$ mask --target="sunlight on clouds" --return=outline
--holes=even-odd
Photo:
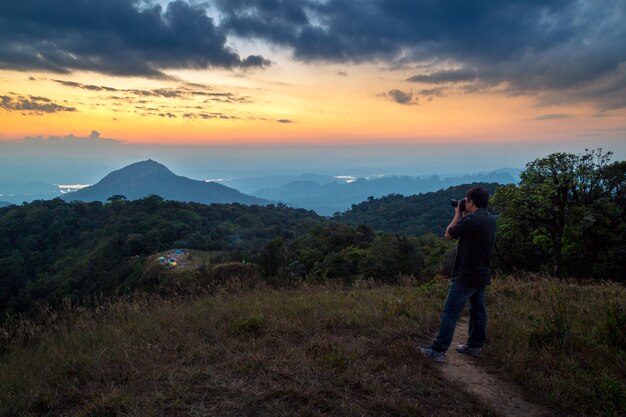
[[[519,95],[511,97],[489,91],[468,93],[450,87],[441,94],[431,84],[407,81],[415,69],[390,71],[382,69],[378,64],[340,65],[307,64],[291,61],[260,70],[185,70],[169,71],[170,81],[132,77],[115,77],[83,72],[66,75],[2,71],[2,78],[12,89],[0,92],[47,98],[60,105],[77,108],[75,112],[42,114],[38,116],[0,109],[0,117],[3,127],[0,138],[9,139],[32,135],[64,134],[94,130],[107,131],[108,136],[133,142],[186,143],[287,143],[384,142],[417,143],[448,142],[452,143],[560,139],[579,135],[586,130],[598,133],[602,129],[619,128],[623,123],[624,111],[608,113],[616,117],[593,117],[597,112],[589,105],[558,105],[537,107],[533,97]],[[395,89],[415,96],[415,105],[402,105],[381,94]],[[543,120],[541,115],[566,114],[573,116],[566,119],[555,118]]]

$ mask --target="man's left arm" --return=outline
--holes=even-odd
[[[448,240],[453,240],[457,238],[459,237],[457,236],[452,236],[450,233],[450,229],[451,229],[456,226],[459,221],[460,221],[462,217],[462,213],[460,209],[460,204],[458,204],[455,209],[455,214],[451,222],[447,227],[445,233],[445,238]]]

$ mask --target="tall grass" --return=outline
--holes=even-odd
[[[455,387],[443,382],[432,363],[419,356],[417,339],[432,332],[437,324],[446,283],[434,283],[424,287],[332,288],[306,288],[282,291],[266,289],[235,295],[203,296],[194,300],[149,301],[112,307],[95,318],[91,313],[77,314],[66,327],[61,326],[25,346],[12,348],[0,361],[0,415],[68,415],[87,416],[128,415],[132,416],[199,415],[319,416],[324,415],[486,416],[495,414]]]
[[[278,290],[262,287],[251,290],[238,286],[213,295],[170,297],[142,296],[81,308],[69,305],[60,311],[43,312],[39,321],[17,321],[3,326],[5,352],[0,358],[0,415],[144,416],[199,415],[320,416],[324,415],[437,416],[490,416],[494,411],[478,404],[458,387],[442,381],[435,365],[419,356],[418,345],[428,342],[437,328],[448,282],[436,279],[424,285],[382,286],[361,283],[350,288],[317,286]],[[615,283],[581,284],[528,274],[496,278],[488,291],[488,338],[480,364],[499,370],[525,389],[530,399],[544,403],[563,416],[625,416],[626,346],[626,288]]]

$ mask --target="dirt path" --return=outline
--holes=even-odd
[[[443,376],[450,381],[461,386],[504,416],[511,417],[545,417],[553,415],[544,407],[524,400],[518,388],[508,382],[502,380],[497,374],[489,373],[480,364],[481,359],[477,359],[465,354],[459,354],[455,349],[457,345],[466,342],[468,335],[468,317],[462,317],[458,322],[452,344],[446,355],[446,363],[440,367]]]

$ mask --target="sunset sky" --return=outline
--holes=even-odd
[[[500,146],[536,143],[538,154],[545,144],[562,144],[564,150],[603,146],[624,157],[626,137],[626,2],[622,0],[575,1],[281,0],[140,1],[136,0],[3,0],[0,4],[0,141],[16,141],[28,136],[87,136],[93,131],[128,144],[263,145],[412,144],[492,144]]]

